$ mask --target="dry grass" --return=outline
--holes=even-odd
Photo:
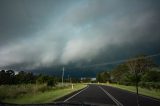
[[[26,94],[20,97],[7,99],[3,100],[3,102],[9,103],[24,104],[44,103],[48,103],[52,102],[57,99],[72,92],[76,91],[83,88],[87,86],[88,85],[82,84],[74,84],[74,88],[73,90],[70,84],[67,84],[66,86],[66,84],[63,86],[62,87],[60,83],[58,86],[44,92],[38,92],[34,94]]]
[[[1,85],[0,88],[0,101],[4,100],[2,99],[11,98],[15,98],[28,94],[33,94],[39,92],[43,92],[49,89],[51,89],[45,85],[47,84],[23,84],[21,85]]]

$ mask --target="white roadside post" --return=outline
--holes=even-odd
[[[72,89],[74,89],[73,84],[72,85]]]
[[[70,80],[71,88],[74,89],[74,87],[70,76]]]

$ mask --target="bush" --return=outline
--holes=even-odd
[[[49,79],[47,82],[47,86],[51,86],[51,87],[56,85],[56,84],[54,80],[55,79]]]
[[[119,84],[129,86],[134,85],[132,82],[119,82]]]
[[[145,73],[142,77],[142,81],[147,82],[160,82],[160,72],[156,71],[149,71]]]
[[[140,82],[139,85],[140,87],[150,89],[160,89],[160,82]]]

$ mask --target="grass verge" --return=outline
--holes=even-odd
[[[158,99],[160,99],[160,89],[158,90],[152,89],[148,89],[139,87],[139,94],[140,94],[151,97]],[[128,86],[116,84],[112,84],[106,83],[108,84],[104,84],[102,85],[106,85],[118,88],[129,91],[137,93],[136,92],[136,90],[135,86]]]
[[[3,102],[8,103],[24,104],[34,104],[39,103],[37,104],[42,103],[48,103],[52,102],[57,99],[69,94],[73,92],[81,89],[87,86],[88,85],[80,84],[74,84],[74,89],[71,88],[71,86],[60,88],[55,88],[48,91],[43,92],[39,92],[35,94],[30,94],[26,95],[13,99],[7,99],[3,100]]]

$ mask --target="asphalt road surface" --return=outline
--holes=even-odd
[[[137,103],[136,94],[127,91],[112,87],[108,86],[99,85],[95,85],[91,84],[92,85],[89,85],[85,88],[71,95],[69,95],[65,97],[58,100],[58,101],[69,102],[75,102],[90,103],[100,105],[105,105],[109,104],[117,106],[138,106]],[[148,97],[140,95],[139,98],[139,106],[160,106],[160,100],[155,99]]]

